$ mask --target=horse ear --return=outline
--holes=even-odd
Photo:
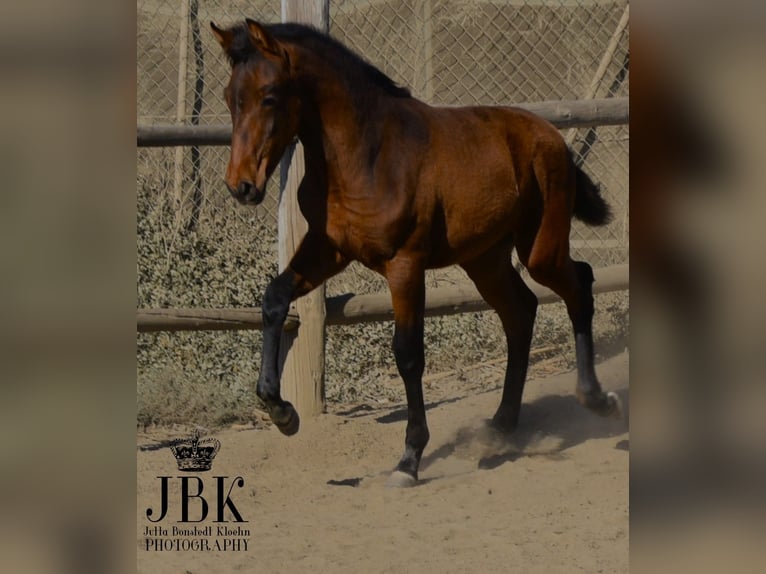
[[[265,29],[261,24],[251,19],[247,18],[246,23],[248,27],[250,37],[255,47],[262,51],[270,53],[274,55],[282,56],[283,52],[279,44]]]
[[[210,26],[214,36],[225,52],[228,53],[233,37],[233,33],[229,30],[225,30],[218,27],[215,23],[211,21]]]

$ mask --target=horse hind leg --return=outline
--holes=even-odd
[[[592,284],[594,280],[592,268],[588,263],[579,261],[572,261],[579,289],[576,311],[570,314],[574,330],[577,365],[577,380],[576,395],[579,402],[591,410],[602,416],[621,416],[622,407],[618,395],[613,392],[603,392],[595,374],[592,329],[592,319],[594,312],[594,305],[592,291]]]
[[[506,432],[512,432],[517,426],[521,407],[523,390],[526,378],[534,324],[538,302],[536,297],[523,281],[514,267],[511,258],[512,245],[510,241],[500,243],[478,258],[462,265],[487,303],[496,311],[501,320],[507,341],[507,364],[501,401],[491,423],[493,427]]]
[[[576,397],[581,404],[601,416],[621,416],[621,405],[617,393],[603,391],[595,373],[592,328],[594,309],[592,286],[594,279],[592,268],[588,263],[572,260],[569,251],[569,236],[571,224],[571,207],[569,190],[574,193],[574,168],[568,170],[535,170],[543,199],[543,213],[537,230],[525,230],[517,242],[517,251],[521,260],[535,281],[548,287],[563,299],[574,330],[577,371]]]

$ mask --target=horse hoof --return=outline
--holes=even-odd
[[[417,483],[417,479],[411,475],[401,471],[395,470],[390,475],[386,483],[386,487],[397,488],[406,488],[415,486]]]
[[[623,410],[622,403],[619,397],[616,393],[610,391],[606,393],[608,408],[608,416],[617,419],[623,419]]]
[[[623,417],[621,400],[615,392],[610,391],[605,393],[601,392],[587,394],[581,393],[578,388],[577,395],[578,402],[599,416],[620,419]]]
[[[300,419],[298,413],[290,402],[285,402],[282,406],[273,407],[270,412],[270,417],[273,422],[281,433],[287,436],[292,436],[298,432],[300,425]]]

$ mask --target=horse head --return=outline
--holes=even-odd
[[[211,22],[211,30],[230,61],[232,71],[229,82],[224,91],[225,100],[231,114],[232,124],[231,154],[225,178],[226,187],[241,204],[256,205],[263,201],[267,181],[277,166],[285,150],[297,134],[299,102],[290,73],[290,59],[284,47],[257,22],[247,19],[244,23],[228,29],[221,29]]]

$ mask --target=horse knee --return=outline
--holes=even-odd
[[[509,342],[516,340],[521,341],[526,341],[531,340],[534,328],[536,318],[537,310],[539,304],[537,298],[531,290],[526,289],[514,296],[518,297],[512,306],[510,305],[496,309],[497,313],[500,318],[507,338]]]
[[[281,324],[285,320],[294,291],[293,272],[287,271],[278,276],[269,283],[264,293],[262,304],[262,317],[265,328]]]
[[[411,349],[395,349],[394,353],[398,371],[405,383],[412,381],[419,381],[422,377],[424,370],[424,358]]]

